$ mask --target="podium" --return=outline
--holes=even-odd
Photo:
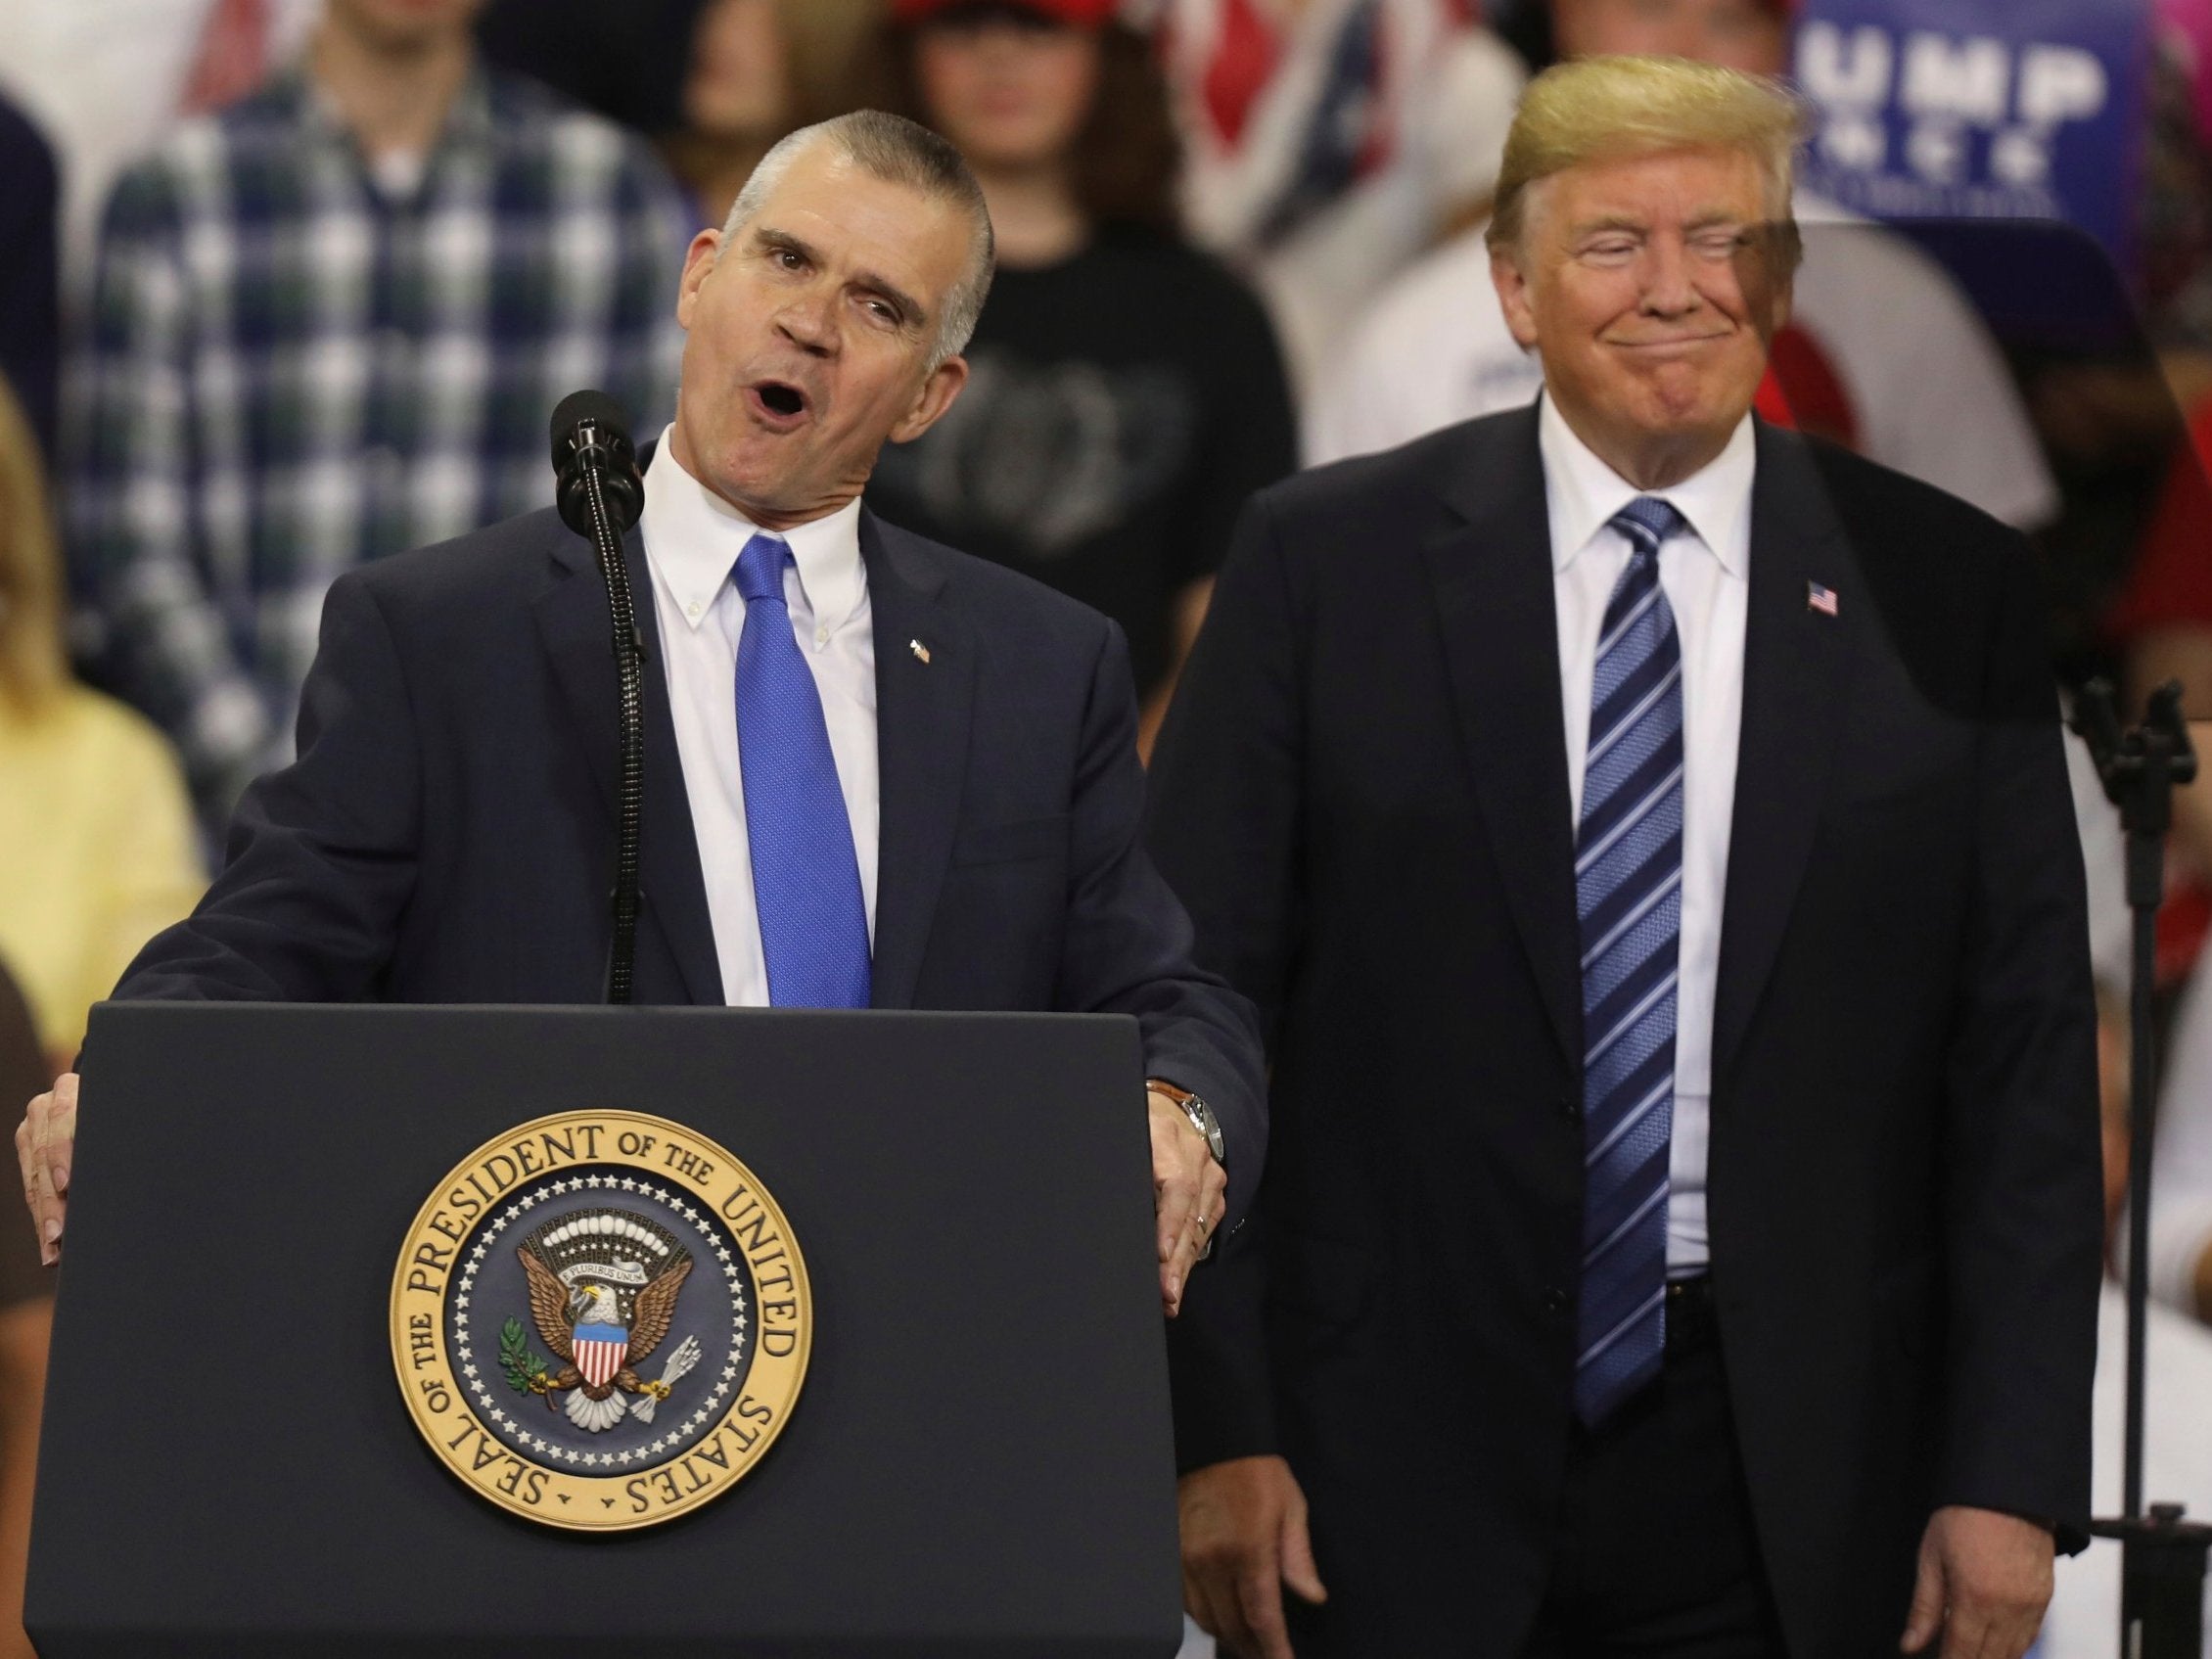
[[[292,1655],[508,1659],[589,1652],[668,1659],[1041,1659],[1173,1655],[1181,1636],[1173,1461],[1137,1028],[1126,1017],[604,1008],[495,1008],[106,1003],[94,1012],[44,1420],[25,1623],[44,1659]],[[610,1109],[668,1119],[732,1152],[787,1217],[812,1292],[805,1384],[771,1445],[714,1500],[641,1531],[596,1534],[552,1528],[507,1513],[444,1464],[411,1415],[393,1357],[395,1275],[412,1221],[473,1151],[530,1119]],[[529,1424],[557,1423],[550,1402],[528,1401]]]

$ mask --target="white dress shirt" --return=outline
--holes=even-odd
[[[641,530],[649,568],[676,744],[700,856],[725,1001],[734,1007],[770,1005],[750,856],[735,711],[735,662],[747,608],[733,578],[737,560],[758,528],[682,468],[673,451],[672,432],[664,434],[645,481]],[[780,533],[793,551],[784,576],[793,632],[817,687],[853,836],[871,943],[876,917],[880,805],[872,614],[858,540],[858,498],[834,514]]]
[[[1706,1193],[1712,1029],[1740,732],[1755,438],[1748,416],[1718,458],[1682,484],[1649,492],[1671,503],[1690,527],[1667,539],[1659,554],[1659,580],[1674,614],[1682,655],[1684,752],[1682,874],[1667,1257],[1671,1276],[1703,1269],[1709,1262]],[[1547,396],[1540,412],[1540,445],[1546,485],[1571,804],[1579,826],[1596,649],[1605,608],[1631,555],[1630,542],[1607,522],[1641,493],[1585,446]]]

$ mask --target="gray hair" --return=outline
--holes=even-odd
[[[992,279],[995,256],[993,233],[982,188],[957,149],[940,135],[902,115],[863,109],[799,129],[777,142],[759,162],[735,200],[721,231],[724,249],[770,196],[799,156],[819,139],[833,142],[841,154],[869,175],[965,209],[973,225],[967,272],[945,297],[928,367],[929,373],[964,348],[971,338]]]

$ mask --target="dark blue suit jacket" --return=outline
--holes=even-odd
[[[1534,406],[1289,479],[1253,498],[1154,760],[1153,849],[1196,919],[1201,957],[1256,999],[1272,1051],[1269,1163],[1255,1220],[1197,1278],[1169,1338],[1183,1465],[1280,1452],[1305,1487],[1326,1605],[1291,1612],[1299,1659],[1517,1652],[1546,1591],[1571,1456],[1585,1159],[1579,923],[1546,491]],[[1765,1566],[1794,1659],[1856,1659],[1896,1650],[1924,1522],[1936,1504],[1969,1504],[2060,1522],[2074,1547],[2089,1514],[2090,1414],[2101,1242],[2095,1035],[2082,867],[2031,559],[2019,534],[1925,484],[1762,424],[1751,515],[1743,701],[1713,1026],[1708,1198],[1712,1281],[1737,1442]]]
[[[254,784],[235,814],[225,868],[193,917],[154,939],[118,987],[118,997],[586,1004],[604,999],[615,836],[617,684],[607,599],[588,546],[547,510],[347,574],[331,588],[301,709],[298,761]],[[1145,780],[1133,747],[1137,709],[1124,643],[1113,622],[1027,578],[861,515],[876,644],[882,829],[872,999],[878,1008],[1127,1012],[1140,1020],[1150,1071],[1201,1093],[1217,1108],[1230,1150],[1232,1215],[1248,1202],[1266,1138],[1260,1045],[1250,1005],[1192,962],[1189,921],[1139,845]],[[724,997],[663,671],[642,544],[633,530],[626,549],[647,645],[645,798],[636,1001],[717,1005]]]

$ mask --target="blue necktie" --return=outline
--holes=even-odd
[[[1657,1375],[1663,1356],[1667,1205],[1677,1024],[1683,774],[1682,663],[1674,617],[1658,577],[1658,549],[1685,523],[1670,504],[1641,496],[1609,521],[1631,543],[1632,556],[1608,602],[1596,656],[1576,867],[1582,955],[1586,1183],[1575,1403],[1581,1420],[1593,1427]]]
[[[781,538],[757,532],[741,552],[734,578],[747,607],[735,663],[735,694],[742,782],[754,886],[771,1001],[776,1006],[863,1008],[870,1002],[870,945],[855,850],[817,686],[795,640],[782,579],[791,552]]]

